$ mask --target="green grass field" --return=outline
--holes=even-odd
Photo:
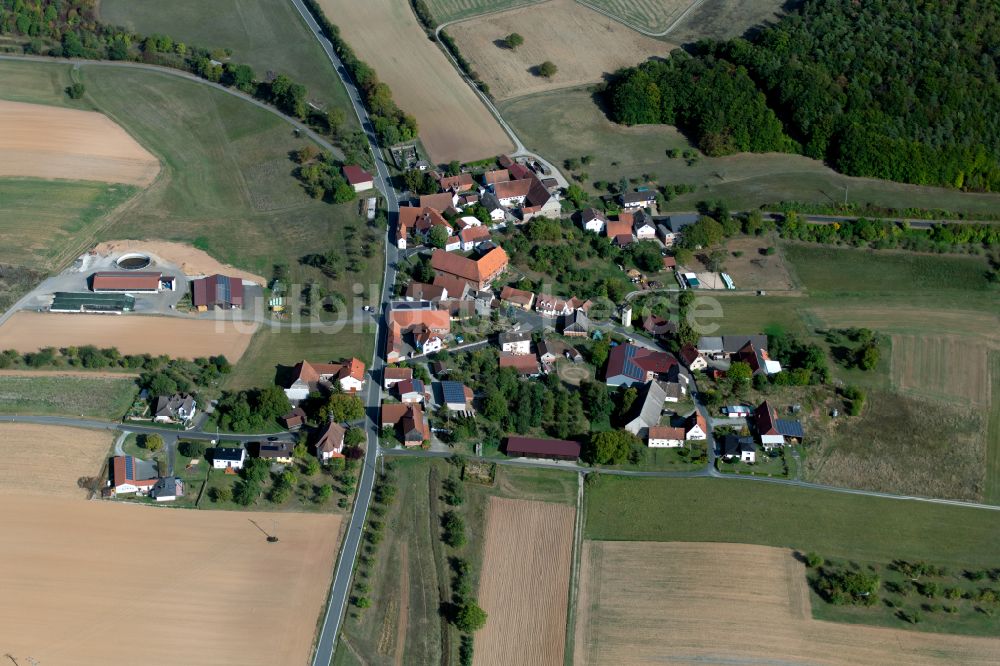
[[[992,382],[991,395],[992,401],[989,413],[986,438],[987,446],[986,476],[984,497],[986,502],[1000,505],[1000,351],[994,351],[989,354],[991,384]]]
[[[439,24],[461,19],[465,19],[485,13],[498,11],[535,3],[538,0],[425,0],[428,7],[436,20]]]
[[[91,418],[118,420],[125,414],[138,392],[134,379],[102,377],[89,378],[58,376],[33,377],[27,376],[0,376],[0,413],[11,414],[81,416]]]
[[[666,156],[667,149],[694,150],[686,138],[669,126],[642,126],[629,128],[613,124],[605,116],[587,89],[576,88],[518,98],[501,103],[498,109],[527,147],[560,166],[565,159],[593,155],[593,162],[581,169],[589,175],[584,182],[593,192],[592,183],[598,181],[618,182],[622,178],[634,178],[646,173],[654,175],[660,184],[689,184],[697,186],[696,191],[676,198],[668,204],[671,210],[692,210],[698,201],[724,200],[734,209],[753,207],[784,200],[829,204],[843,202],[847,186],[849,201],[896,208],[921,207],[973,212],[994,212],[1000,208],[1000,195],[963,193],[955,190],[907,185],[869,179],[853,178],[838,174],[819,162],[800,156],[776,154],[743,154],[720,158],[701,157],[690,167],[682,157],[671,159]]]
[[[284,378],[284,373],[302,359],[314,362],[331,362],[342,358],[357,357],[367,365],[371,362],[375,338],[374,330],[369,328],[356,332],[349,325],[344,331],[334,334],[328,334],[306,330],[298,332],[263,325],[255,335],[247,351],[226,381],[227,388],[236,389],[264,386]]]
[[[91,181],[83,182],[3,178],[0,182],[0,262],[26,266],[39,270],[52,270],[81,253],[81,240],[95,237],[111,212],[139,191],[137,187],[120,184],[108,184]]]
[[[583,4],[610,13],[629,26],[640,29],[647,32],[658,33],[662,32],[671,26],[691,3],[689,0],[579,0]]]
[[[322,107],[338,107],[344,110],[348,126],[357,128],[358,122],[350,106],[346,91],[325,54],[292,4],[283,0],[215,0],[209,3],[198,0],[176,0],[166,3],[155,0],[103,0],[100,5],[101,18],[108,23],[128,26],[144,34],[156,33],[169,35],[176,40],[211,49],[231,49],[233,61],[248,64],[253,67],[260,80],[268,73],[284,74],[307,86],[310,100]]]
[[[849,292],[877,292],[921,293],[947,291],[986,291],[990,286],[986,278],[987,265],[981,257],[929,255],[906,252],[869,251],[792,243],[784,247],[785,256],[791,262],[802,285],[814,295]]]
[[[586,491],[586,538],[610,540],[693,541],[750,543],[819,552],[827,557],[889,562],[896,558],[921,559],[948,567],[1000,567],[1000,555],[996,547],[996,535],[1000,529],[1000,512],[828,492],[746,480],[692,479],[655,480],[603,477]]]

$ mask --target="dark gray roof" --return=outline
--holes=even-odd
[[[659,422],[666,396],[666,392],[659,382],[655,381],[651,381],[646,386],[638,412],[631,422],[640,421],[645,427],[656,426]]]
[[[647,191],[643,192],[629,192],[622,195],[622,199],[623,203],[637,203],[651,201],[655,201],[656,196],[654,191]]]
[[[176,477],[161,477],[153,487],[150,494],[155,498],[161,496],[182,496],[182,485]]]
[[[752,335],[722,335],[723,351],[728,354],[736,353],[745,346],[750,341],[757,350],[766,349],[768,344],[768,339],[766,335],[758,334]]]
[[[212,456],[214,460],[223,460],[238,461],[242,459],[244,454],[244,449],[241,447],[217,447],[213,449]]]
[[[572,332],[588,332],[591,325],[589,318],[583,311],[578,309],[571,314],[562,316],[562,326],[564,332],[568,330]]]
[[[504,331],[499,334],[499,340],[500,344],[526,341],[531,339],[531,333],[528,331]]]
[[[689,214],[676,214],[668,216],[666,223],[668,228],[675,233],[680,232],[684,227],[689,226],[698,221],[699,215],[695,213]]]
[[[442,381],[441,384],[442,395],[445,403],[456,404],[467,402],[464,390],[465,388],[462,383],[455,381]]]
[[[738,455],[743,452],[751,452],[755,450],[753,439],[750,437],[743,437],[733,434],[727,434],[723,441],[723,455],[730,456]]]
[[[775,427],[780,435],[800,439],[804,437],[804,432],[801,422],[794,420],[787,420],[777,419],[775,423]]]

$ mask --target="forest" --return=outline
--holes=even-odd
[[[607,90],[612,119],[625,124],[670,123],[687,133],[707,155],[722,155],[740,151],[793,150],[824,161],[845,174],[979,191],[1000,190],[1000,10],[994,0],[887,0],[860,3],[849,0],[809,0],[776,23],[748,39],[697,43],[688,54],[676,50],[667,61],[651,61],[619,73]]]

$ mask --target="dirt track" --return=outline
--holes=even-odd
[[[159,161],[119,126],[101,113],[9,101],[0,101],[0,176],[12,176],[80,180],[91,180],[147,186],[156,178],[160,168]]]
[[[600,81],[604,75],[612,73],[621,68],[635,65],[654,55],[666,56],[675,45],[644,36],[607,17],[570,0],[552,0],[547,2],[514,9],[461,22],[447,28],[458,44],[461,52],[490,87],[492,94],[499,100]],[[514,51],[498,46],[496,42],[514,31],[524,36],[524,43]],[[552,61],[559,71],[550,79],[534,75],[532,69],[544,61]]]
[[[102,242],[92,250],[98,255],[121,254],[132,252],[143,252],[178,266],[188,276],[209,275],[219,273],[252,281],[260,285],[266,284],[264,277],[221,263],[203,251],[182,243],[158,240],[118,240]]]
[[[47,496],[85,498],[88,493],[78,487],[76,481],[81,477],[98,475],[112,444],[112,436],[106,432],[54,426],[5,423],[0,425],[0,496],[43,491]]]
[[[489,616],[486,627],[476,634],[474,664],[478,666],[535,666],[563,664],[569,583],[575,513],[574,507],[551,503],[508,499],[493,497],[490,502],[487,518],[484,559],[479,587],[479,603]]]
[[[23,353],[47,347],[59,348],[69,346],[94,345],[100,348],[115,347],[123,354],[164,354],[177,358],[194,358],[223,354],[233,364],[245,353],[257,324],[240,324],[239,329],[231,322],[155,316],[41,313],[21,311],[16,313],[0,327],[0,349],[14,349]]]
[[[743,663],[848,664],[995,664],[1000,653],[1000,639],[937,634],[817,621],[812,619],[804,569],[789,550],[738,544],[603,542],[584,543],[574,663],[582,664]]]
[[[396,103],[405,111],[414,115],[418,122],[420,138],[433,161],[440,163],[452,160],[469,161],[490,157],[513,149],[512,142],[473,91],[462,80],[447,57],[429,40],[417,23],[408,3],[397,0],[318,0],[331,21],[338,25],[346,41],[351,44],[358,56],[373,67],[381,80],[391,88]]]

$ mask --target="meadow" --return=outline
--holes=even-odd
[[[268,72],[285,75],[306,86],[309,100],[323,108],[338,108],[344,111],[345,123],[348,128],[358,128],[358,123],[344,87],[319,43],[314,37],[292,3],[281,0],[218,0],[208,3],[198,0],[176,0],[166,3],[155,0],[102,0],[100,7],[101,19],[108,23],[128,26],[144,34],[164,34],[185,43],[211,49],[232,49],[232,61],[251,65],[259,79],[264,79]]]
[[[433,16],[439,24],[472,17],[485,13],[504,10],[525,5],[535,4],[538,0],[425,0],[425,1]]]
[[[682,157],[667,158],[666,150],[697,151],[675,128],[668,126],[619,126],[607,119],[590,88],[575,88],[511,99],[497,106],[527,148],[560,166],[564,160],[590,155],[594,160],[581,169],[588,174],[583,183],[591,192],[595,181],[617,182],[622,178],[633,178],[652,173],[660,184],[686,184],[695,186],[695,191],[678,196],[668,203],[668,210],[693,210],[698,201],[724,200],[733,209],[744,209],[784,201],[798,201],[830,205],[844,200],[846,190],[849,201],[894,208],[921,207],[971,212],[994,212],[1000,208],[1000,194],[965,193],[950,189],[907,185],[872,179],[847,177],[833,171],[820,162],[796,155],[780,154],[741,154],[712,159],[701,155],[693,162]]]
[[[989,357],[993,399],[987,417],[988,421],[986,435],[987,447],[985,490],[985,501],[996,504],[1000,504],[1000,351],[992,351]]]
[[[994,536],[1000,528],[1000,512],[903,500],[854,495],[739,479],[634,479],[605,477],[587,488],[585,537],[589,539],[625,541],[691,541],[747,543],[818,552],[832,558],[888,562],[898,558],[926,561],[953,568],[999,566]]]
[[[692,0],[579,0],[581,4],[609,13],[625,24],[642,32],[660,34],[667,32],[678,20],[687,8],[694,4]]]
[[[138,390],[133,377],[114,378],[109,376],[93,377],[59,376],[47,375],[42,377],[24,376],[0,376],[0,413],[13,414],[82,416],[92,418],[118,420],[124,415],[138,394]]]

